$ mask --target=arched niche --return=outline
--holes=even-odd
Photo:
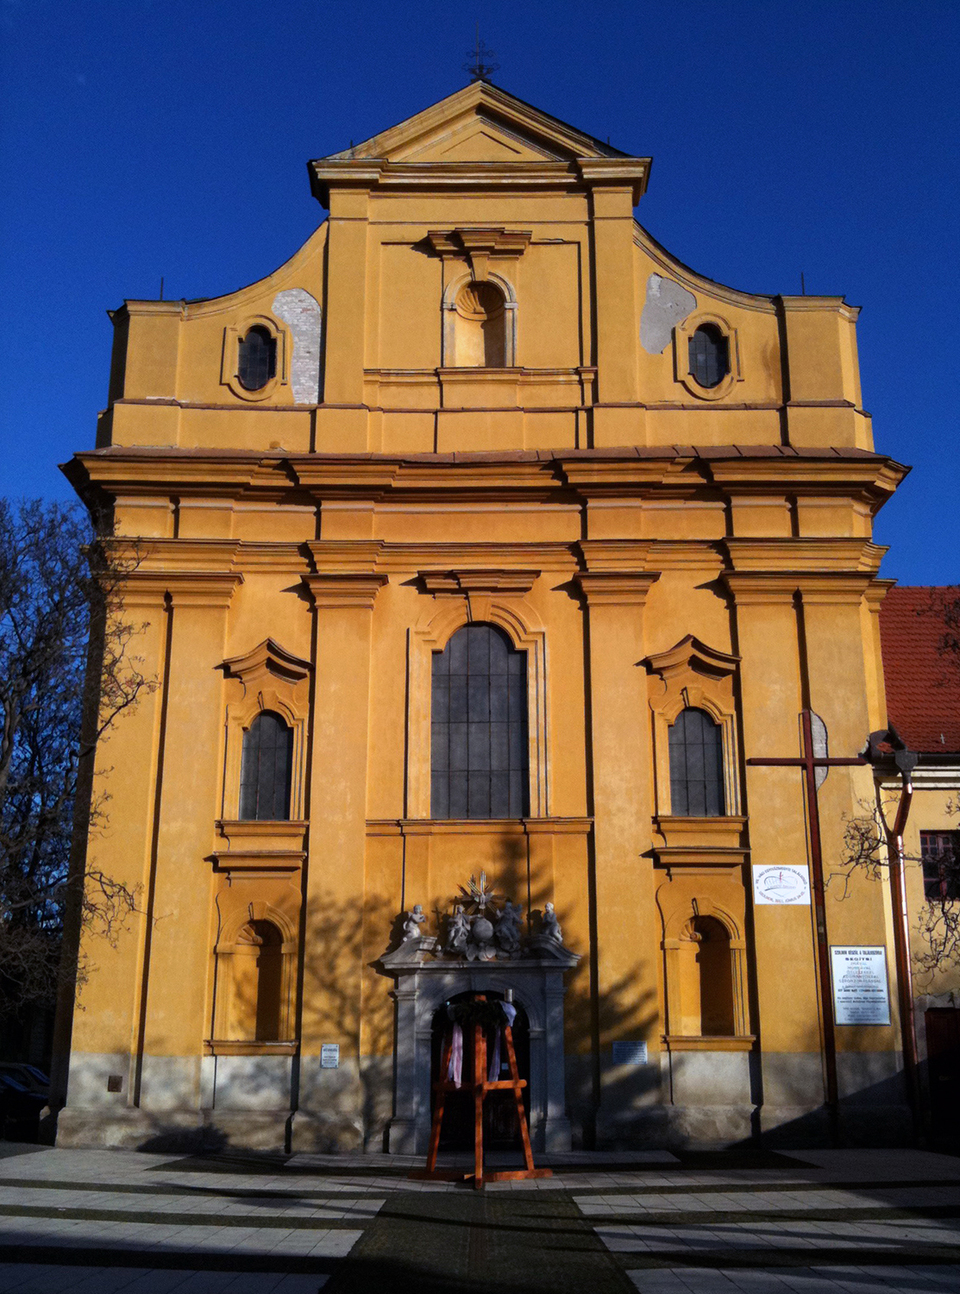
[[[740,924],[730,912],[705,895],[699,895],[665,917],[663,943],[666,996],[666,1034],[673,1038],[743,1038],[748,1036],[748,1016],[746,992],[746,946]]]
[[[234,1042],[267,1045],[292,1041],[295,1032],[296,932],[293,915],[272,904],[262,901],[248,902],[245,907],[227,900],[228,912],[215,949],[216,969],[214,1012],[215,1042]]]
[[[481,281],[468,272],[456,277],[447,285],[442,302],[443,333],[442,340],[442,363],[444,367],[507,368],[517,365],[517,299],[512,285],[501,274],[488,272]]]

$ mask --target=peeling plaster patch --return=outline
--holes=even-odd
[[[674,281],[652,273],[648,279],[645,304],[642,312],[640,336],[643,348],[650,354],[661,354],[669,342],[674,326],[682,322],[696,308],[697,300],[693,294]]]
[[[293,341],[290,369],[294,399],[296,404],[313,404],[318,402],[320,361],[321,311],[318,302],[305,289],[295,288],[279,292],[273,301],[272,312],[290,328]]]

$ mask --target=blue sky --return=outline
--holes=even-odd
[[[865,406],[873,413],[876,447],[915,469],[877,521],[876,539],[892,546],[882,572],[907,584],[960,582],[960,421],[957,398],[960,280],[960,7],[955,0],[810,0],[670,0],[600,3],[322,3],[305,0],[91,0],[0,0],[0,160],[3,179],[0,290],[8,311],[5,352],[16,361],[0,389],[1,493],[69,497],[55,464],[93,443],[96,411],[105,404],[111,334],[106,312],[127,297],[170,297],[213,296],[270,273],[302,243],[324,214],[309,194],[305,162],[360,141],[459,88],[477,20],[501,67],[493,80],[538,107],[653,163],[650,187],[637,212],[640,222],[679,259],[711,277],[746,291],[796,293],[837,294],[862,307],[859,340]]]

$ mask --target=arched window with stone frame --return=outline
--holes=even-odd
[[[508,817],[549,817],[547,742],[546,631],[536,611],[523,595],[537,578],[537,571],[422,571],[419,577],[425,592],[435,594],[410,632],[408,653],[406,779],[405,809],[407,818],[453,818],[453,811],[435,781],[447,780],[450,771],[474,774],[456,743],[471,735],[467,729],[449,729],[450,713],[468,716],[451,722],[482,725],[474,731],[480,763],[487,758],[480,745],[483,724],[507,725],[490,730],[490,758],[503,764],[502,741],[511,742],[506,768],[475,770],[489,787],[491,812],[503,806]],[[504,676],[494,671],[486,682],[472,678],[469,648],[465,676],[460,643],[471,643],[471,634],[459,640],[447,658],[443,654],[461,630],[483,626],[484,634],[475,636],[474,659],[482,658],[481,636],[498,669],[506,662],[506,711],[503,707]],[[466,805],[468,816],[484,816],[482,789]],[[490,772],[508,773],[505,804],[501,778],[491,779]],[[490,593],[491,584],[509,587],[509,591]],[[468,700],[465,713],[460,699],[464,686]],[[469,699],[471,686],[476,716],[472,718]],[[462,785],[459,781],[453,795],[462,797]]]
[[[491,623],[462,626],[441,651],[433,653],[431,701],[431,817],[438,819],[476,819],[521,818],[529,814],[529,765],[527,703],[527,653],[516,649],[505,632]]]
[[[648,657],[649,699],[653,723],[655,809],[658,818],[729,818],[740,814],[736,701],[734,684],[739,658],[710,647],[689,634],[671,649]]]
[[[269,637],[244,655],[222,662],[226,684],[227,714],[221,818],[228,821],[243,822],[300,820],[303,810],[307,716],[309,712],[309,680],[312,668],[310,664]]]

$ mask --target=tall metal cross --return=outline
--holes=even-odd
[[[818,974],[822,1007],[827,1103],[833,1136],[836,1142],[838,1131],[838,1086],[836,1052],[835,1016],[831,989],[818,792],[831,766],[865,765],[868,761],[863,756],[832,758],[827,756],[826,728],[822,720],[806,707],[800,712],[801,730],[801,756],[797,758],[746,758],[747,765],[803,768],[804,775],[810,838],[811,877],[814,900],[817,946]]]
[[[492,73],[499,69],[499,65],[493,62],[494,51],[488,49],[480,39],[479,28],[479,23],[477,23],[476,45],[474,50],[468,51],[468,57],[471,61],[463,65],[463,70],[471,74],[471,80],[489,80]]]

